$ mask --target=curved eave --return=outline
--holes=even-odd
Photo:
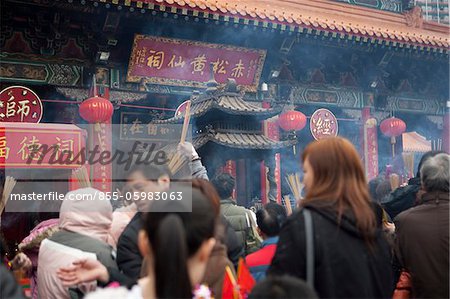
[[[281,112],[281,107],[272,108],[268,109],[258,107],[250,104],[242,100],[229,101],[225,104],[223,100],[216,101],[215,99],[211,98],[197,103],[193,103],[191,110],[191,118],[197,118],[202,116],[209,112],[216,110],[220,111],[226,114],[244,116],[256,116],[262,119],[266,119],[276,115]],[[173,123],[182,123],[184,119],[184,114],[164,120],[161,120],[154,123],[166,124]]]
[[[194,138],[193,142],[196,148],[200,148],[210,142],[227,147],[236,149],[261,150],[268,150],[279,149],[291,146],[296,143],[293,141],[274,141],[263,135],[258,134],[236,133],[216,133],[214,134],[207,134]]]
[[[423,21],[419,24],[408,26],[408,17],[404,14],[400,14],[327,0],[227,0],[221,1],[211,0],[104,0],[103,1],[119,5],[134,6],[141,9],[148,9],[185,15],[189,15],[188,10],[194,16],[219,20],[230,21],[237,23],[266,27],[294,32],[300,32],[313,30],[317,32],[324,32],[324,35],[340,38],[353,38],[357,41],[363,38],[363,42],[382,41],[387,45],[400,47],[411,46],[434,49],[447,53],[450,43],[448,26],[433,22]]]

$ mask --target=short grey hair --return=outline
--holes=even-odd
[[[450,176],[449,168],[450,160],[450,155],[443,153],[437,155],[433,157],[428,158],[423,164],[420,170],[421,180],[422,186],[427,192],[440,191],[445,192],[449,192]]]

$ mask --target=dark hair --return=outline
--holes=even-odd
[[[150,212],[145,216],[145,229],[148,236],[154,257],[154,266],[156,293],[157,298],[192,298],[192,288],[187,266],[187,262],[188,258],[195,254],[205,240],[213,237],[217,218],[212,202],[199,189],[186,186],[178,188],[172,187],[168,192],[183,192],[184,198],[192,193],[192,207],[186,198],[180,201],[175,201],[159,202],[160,205],[153,204],[150,208]],[[160,212],[150,213],[153,211],[162,211],[162,207],[166,211],[175,210],[184,212]]]
[[[416,177],[419,178],[420,178],[420,171],[424,162],[428,159],[435,156],[439,154],[446,153],[445,151],[430,151],[428,152],[427,152],[422,156],[420,161],[418,165]]]
[[[277,236],[279,234],[282,225],[285,221],[287,217],[286,210],[282,206],[272,202],[270,202],[257,211],[256,215],[258,228],[266,235],[269,237]]]
[[[219,175],[212,179],[211,183],[213,184],[217,191],[217,192],[222,200],[223,199],[231,197],[235,186],[235,181],[234,177],[229,174],[225,173]]]
[[[389,181],[385,180],[378,184],[378,185],[376,189],[376,195],[375,200],[380,203],[381,201],[382,203],[384,198],[388,196],[391,192],[391,185]]]
[[[248,298],[249,299],[285,299],[294,298],[299,299],[308,298],[318,298],[318,297],[314,290],[304,282],[304,281],[294,277],[284,275],[286,276],[270,276],[266,278],[257,284],[253,289]]]
[[[384,179],[380,177],[376,177],[369,181],[368,185],[369,191],[370,196],[373,201],[376,201],[377,197],[377,195],[376,190],[379,184],[384,181]]]
[[[158,166],[152,165],[144,165],[140,164],[138,165],[134,165],[128,172],[126,176],[127,179],[132,174],[138,172],[142,173],[142,174],[146,179],[151,180],[156,180],[162,176],[165,175],[171,177],[171,175],[170,171],[167,166],[163,165]]]

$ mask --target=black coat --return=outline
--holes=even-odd
[[[337,223],[337,213],[330,209],[309,207],[313,222],[315,261],[315,288],[320,298],[391,298],[393,290],[393,279],[391,265],[391,256],[390,249],[381,230],[377,230],[374,243],[371,251],[357,229],[351,216],[343,215],[339,227]],[[268,272],[269,275],[290,275],[306,280],[306,251],[304,221],[304,217],[301,211],[296,211],[285,223],[280,234],[277,249]]]
[[[128,224],[119,238],[117,246],[117,264],[121,272],[133,280],[138,280],[140,277],[143,258],[139,250],[137,242],[139,230],[143,227],[142,214],[138,212],[131,220],[129,224]],[[235,232],[225,217],[221,216],[221,221],[224,227],[224,237],[223,242],[226,246],[229,259],[236,265],[238,261],[239,257],[243,256],[244,249],[244,245],[237,237]]]
[[[420,178],[415,177],[409,180],[407,186],[397,188],[397,189],[390,193],[386,200],[381,203],[383,207],[388,214],[393,219],[399,214],[404,211],[414,206],[416,201],[417,194],[421,187]]]
[[[119,238],[117,245],[117,257],[116,261],[119,268],[125,275],[134,280],[139,280],[141,272],[141,267],[143,259],[138,247],[138,237],[139,231],[142,227],[142,213],[138,212],[131,220],[122,233]]]

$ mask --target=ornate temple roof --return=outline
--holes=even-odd
[[[236,133],[216,132],[218,133],[213,133],[201,135],[193,139],[193,143],[196,148],[200,148],[201,147],[209,142],[211,142],[228,147],[238,149],[278,149],[290,146],[294,144],[294,142],[289,140],[287,141],[276,141],[269,138],[261,134],[253,133]]]
[[[207,82],[208,88],[205,93],[198,95],[194,95],[191,99],[191,108],[190,112],[191,118],[198,118],[213,110],[221,111],[227,114],[243,116],[257,116],[263,119],[269,118],[281,112],[281,107],[271,108],[265,108],[259,107],[243,100],[243,96],[238,91],[234,80],[229,79],[228,83],[223,90],[217,89],[217,83],[214,81]],[[159,121],[156,123],[182,123],[184,118],[184,114],[181,114],[165,120]]]
[[[157,4],[160,10],[169,11],[175,13],[182,13],[192,10],[197,17],[201,11],[204,17],[215,17],[224,16],[235,20],[243,19],[245,24],[249,24],[249,20],[253,20],[255,26],[273,24],[278,28],[293,31],[297,27],[322,31],[336,35],[387,41],[389,45],[399,45],[405,44],[425,47],[438,48],[446,52],[450,44],[449,27],[433,22],[423,21],[421,9],[417,7],[403,14],[390,12],[326,0],[298,0],[294,1],[278,0],[225,0],[221,1],[213,0],[133,0],[123,2],[126,6],[135,5],[140,8],[145,7],[153,10]],[[116,4],[123,0],[103,0]]]

